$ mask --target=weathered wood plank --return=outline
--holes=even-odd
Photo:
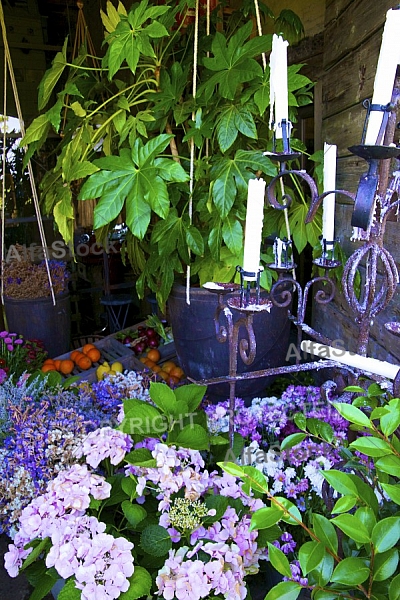
[[[347,110],[323,119],[323,138],[327,143],[338,144],[338,157],[350,156],[351,154],[348,148],[352,146],[360,143],[365,119],[365,109],[364,109],[361,104],[351,107]]]
[[[371,98],[373,93],[373,88],[380,46],[381,35],[378,33],[373,35],[363,44],[355,50],[351,52],[343,59],[324,72],[322,79],[323,91],[323,113],[326,118],[342,111],[354,105],[358,106],[365,117],[366,111],[362,106],[362,102],[367,98]]]
[[[326,0],[325,5],[325,25],[327,25],[332,21],[338,18],[347,8],[354,0]]]
[[[325,30],[325,42],[324,63],[325,69],[337,62],[353,50],[359,47],[369,37],[379,30],[382,32],[386,17],[387,10],[393,7],[393,0],[381,0],[378,2],[372,2],[369,0],[354,0],[333,21],[326,23]]]

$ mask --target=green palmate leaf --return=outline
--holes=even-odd
[[[202,426],[195,424],[191,425],[189,424],[184,427],[178,434],[176,438],[176,444],[187,448],[191,448],[197,450],[205,450],[209,448],[209,437],[207,432]]]
[[[146,518],[147,514],[146,510],[138,504],[133,504],[127,500],[122,502],[121,506],[123,513],[129,524],[135,528],[142,521]]]
[[[149,596],[151,591],[152,585],[152,579],[150,573],[144,568],[140,566],[135,564],[135,569],[133,575],[128,579],[130,584],[129,589],[125,592],[123,592],[118,596],[119,600],[136,600],[143,597]]]
[[[248,180],[252,177],[250,172],[260,171],[268,175],[276,175],[276,168],[270,160],[261,153],[252,151],[238,150],[235,154],[233,158],[227,157],[218,157],[213,160],[213,164],[211,170],[211,177],[214,181],[212,196],[215,205],[221,218],[224,219],[230,211],[238,195],[244,198],[247,198]]]
[[[76,180],[85,178],[90,175],[98,171],[98,168],[92,163],[88,161],[81,161],[83,162],[76,163],[71,165],[67,172],[64,173],[65,181],[71,182]]]
[[[285,581],[280,583],[279,583],[270,590],[266,596],[264,600],[296,600],[298,597],[303,587],[299,583],[292,581]]]
[[[280,449],[281,451],[286,450],[295,446],[300,443],[306,438],[306,434],[300,433],[295,433],[288,436],[282,441]]]
[[[69,579],[61,589],[58,596],[58,600],[81,600],[81,596],[82,592],[77,588],[76,588],[74,579]]]
[[[350,404],[335,402],[333,404],[340,414],[343,417],[351,423],[370,429],[372,428],[370,421],[366,415],[359,409],[355,407]]]
[[[359,438],[350,444],[350,447],[361,452],[366,455],[375,458],[384,456],[392,454],[392,450],[389,444],[385,441],[379,438],[370,436]]]
[[[307,215],[308,210],[308,206],[302,203],[298,203],[293,206],[289,212],[289,222],[293,237],[293,240],[297,248],[300,253],[303,251],[307,244],[308,239],[306,226],[305,219]]]
[[[243,230],[241,225],[239,221],[235,218],[229,215],[228,215],[223,224],[222,229],[222,237],[229,250],[234,254],[241,252],[243,245]]]
[[[332,551],[335,554],[337,554],[338,548],[338,542],[336,532],[334,527],[328,519],[317,513],[313,513],[313,523],[314,531],[318,539],[323,543],[325,547]]]
[[[268,542],[268,552],[269,560],[274,568],[282,575],[291,579],[292,575],[288,559],[282,551],[272,544]]]
[[[24,137],[22,138],[20,143],[22,147],[26,146],[32,143],[46,138],[49,132],[51,127],[51,123],[48,118],[47,114],[43,114],[33,120],[31,124],[27,129]]]
[[[333,582],[343,584],[349,586],[356,586],[362,584],[369,577],[369,569],[361,558],[353,557],[349,557],[342,560],[336,567],[332,575],[331,580]]]
[[[391,582],[389,588],[389,600],[398,600],[400,596],[400,572]]]
[[[400,538],[400,519],[399,515],[394,517],[388,517],[377,522],[372,531],[371,540],[375,548],[375,553],[383,553],[395,546]]]
[[[172,540],[167,530],[163,527],[159,525],[154,524],[146,527],[141,534],[140,545],[144,551],[152,556],[159,557],[166,555],[172,547]]]
[[[186,244],[194,254],[198,255],[202,255],[204,252],[204,241],[202,236],[199,230],[195,226],[191,225],[185,229],[185,238]]]
[[[396,572],[399,560],[399,551],[395,548],[391,548],[391,549],[383,553],[376,555],[374,559],[373,578],[374,581],[384,581],[388,579]]]
[[[299,554],[299,560],[302,571],[304,577],[311,571],[317,568],[320,563],[323,559],[325,551],[324,545],[315,541],[310,541],[305,543],[300,547]]]
[[[362,522],[356,516],[349,514],[343,514],[330,520],[331,522],[344,532],[349,538],[354,540],[355,542],[363,544],[368,543],[370,540],[369,532]]]
[[[253,117],[249,109],[244,106],[239,106],[232,104],[220,113],[219,117],[216,123],[216,133],[219,146],[222,153],[226,152],[233,144],[237,138],[239,132],[252,139],[257,139],[257,131]]]
[[[358,491],[356,486],[351,479],[347,474],[337,470],[332,469],[328,471],[322,471],[321,473],[323,476],[333,488],[341,494],[344,495],[358,496]]]
[[[39,85],[38,100],[38,107],[40,111],[46,106],[56,85],[60,78],[67,64],[67,59],[66,57],[68,38],[67,38],[64,43],[62,51],[57,53],[52,63],[52,67],[47,70]]]
[[[357,497],[353,496],[343,496],[337,500],[332,510],[332,514],[337,514],[345,512],[347,512],[353,508],[356,505],[357,501]]]
[[[399,505],[400,505],[400,484],[394,484],[396,485],[383,483],[381,485],[383,489],[393,502],[394,502]]]

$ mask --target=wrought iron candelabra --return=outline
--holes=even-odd
[[[331,346],[334,342],[305,323],[306,308],[312,288],[317,287],[313,300],[320,304],[328,304],[335,297],[336,287],[331,274],[341,263],[335,256],[337,240],[322,240],[322,256],[313,261],[322,274],[314,277],[302,287],[294,275],[296,267],[289,253],[290,241],[286,240],[282,257],[267,267],[277,273],[277,280],[273,285],[268,299],[261,299],[258,272],[252,289],[245,279],[243,269],[237,267],[240,277],[241,284],[216,284],[209,290],[217,294],[217,307],[214,318],[216,335],[219,342],[229,344],[229,375],[196,382],[207,385],[228,382],[230,389],[230,411],[234,414],[236,381],[286,374],[293,372],[317,370],[338,367],[346,369],[349,383],[355,383],[360,375],[367,372],[330,360],[300,361],[300,345],[304,335],[320,343]],[[390,173],[393,160],[398,163],[400,151],[393,143],[397,122],[397,112],[400,101],[399,82],[397,78],[390,106],[373,106],[373,110],[384,111],[385,136],[382,145],[360,145],[349,148],[352,153],[364,159],[368,165],[367,172],[361,176],[356,194],[343,190],[333,190],[318,194],[317,184],[307,172],[290,168],[285,165],[299,158],[299,154],[291,151],[285,123],[283,123],[283,152],[265,153],[279,164],[279,171],[266,188],[266,199],[271,206],[279,210],[289,209],[292,199],[286,191],[278,201],[277,187],[285,177],[299,177],[308,187],[311,200],[305,223],[311,222],[324,198],[330,194],[343,195],[352,200],[354,205],[351,224],[360,233],[364,243],[348,259],[343,271],[342,282],[343,293],[358,326],[357,353],[361,356],[366,356],[371,325],[376,315],[387,307],[394,295],[399,278],[395,261],[383,244],[386,222],[389,215],[400,207],[400,171],[396,168]],[[237,374],[238,355],[246,365],[252,365],[256,356],[256,338],[253,326],[253,317],[256,312],[270,309],[271,305],[288,309],[288,317],[297,328],[297,363]],[[365,281],[360,294],[356,293],[356,275],[361,263],[366,265]],[[388,323],[384,326],[391,333],[400,337],[400,323]],[[395,395],[400,395],[400,369],[392,385]],[[231,419],[229,436],[233,444],[233,419]],[[368,373],[368,377],[382,382],[382,377]],[[238,320],[232,319],[235,311],[241,313]],[[372,106],[367,105],[366,124]],[[239,336],[242,328],[247,334],[243,337]],[[297,293],[297,304],[293,301]],[[365,125],[362,140],[365,134]]]

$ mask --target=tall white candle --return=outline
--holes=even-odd
[[[397,67],[400,61],[400,46],[399,42],[400,28],[400,9],[389,9],[386,14],[386,21],[385,23],[375,77],[372,104],[386,105],[391,102]],[[383,117],[383,112],[379,111],[371,111],[369,118],[365,139],[365,144],[369,145],[382,144],[383,138],[377,140]]]
[[[265,188],[266,184],[263,179],[250,179],[248,185],[247,209],[246,213],[245,234],[243,268],[245,272],[255,273],[255,276],[243,276],[246,281],[255,281],[260,267],[260,257],[262,234],[264,207]]]
[[[288,94],[287,71],[287,52],[288,42],[281,37],[274,34],[272,42],[272,50],[270,56],[270,129],[274,128],[276,139],[282,139],[282,120],[285,119],[289,128],[288,117]],[[274,121],[274,127],[272,124]]]
[[[387,362],[376,359],[366,357],[346,351],[340,348],[335,348],[308,340],[301,341],[301,349],[310,354],[338,362],[342,364],[391,379],[395,379],[400,367]]]
[[[337,147],[338,146],[325,143],[324,146],[323,182],[323,191],[325,192],[335,190],[336,186],[336,169]],[[330,194],[324,198],[323,203],[322,232],[323,239],[332,242],[334,238],[335,200],[335,194]]]

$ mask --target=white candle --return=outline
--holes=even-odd
[[[376,359],[366,357],[346,351],[341,348],[335,348],[308,340],[301,341],[301,349],[307,353],[331,360],[371,373],[394,380],[398,372],[400,367],[387,362]]]
[[[336,169],[337,147],[338,146],[325,143],[324,146],[323,182],[323,191],[325,192],[335,190],[336,186]],[[330,194],[324,198],[323,203],[322,232],[323,239],[330,242],[334,241],[335,198],[335,194]]]
[[[260,267],[260,257],[262,234],[264,207],[265,188],[266,184],[263,179],[250,179],[248,185],[247,209],[246,213],[245,234],[243,268],[245,272],[255,273],[255,276],[244,276],[244,280],[251,281],[255,281]]]
[[[275,264],[279,269],[282,265],[282,261],[283,241],[279,238],[275,238],[274,246]]]
[[[270,56],[270,129],[274,129],[276,139],[282,139],[282,120],[285,119],[289,128],[288,117],[288,95],[287,72],[287,52],[288,42],[281,37],[274,34],[272,42],[272,50]]]
[[[385,23],[375,77],[372,104],[386,105],[391,102],[397,67],[400,61],[400,46],[399,42],[400,28],[400,9],[389,9],[386,14],[386,21]],[[383,139],[377,140],[383,117],[383,112],[379,111],[371,111],[369,118],[365,139],[365,144],[372,145],[382,145]]]

